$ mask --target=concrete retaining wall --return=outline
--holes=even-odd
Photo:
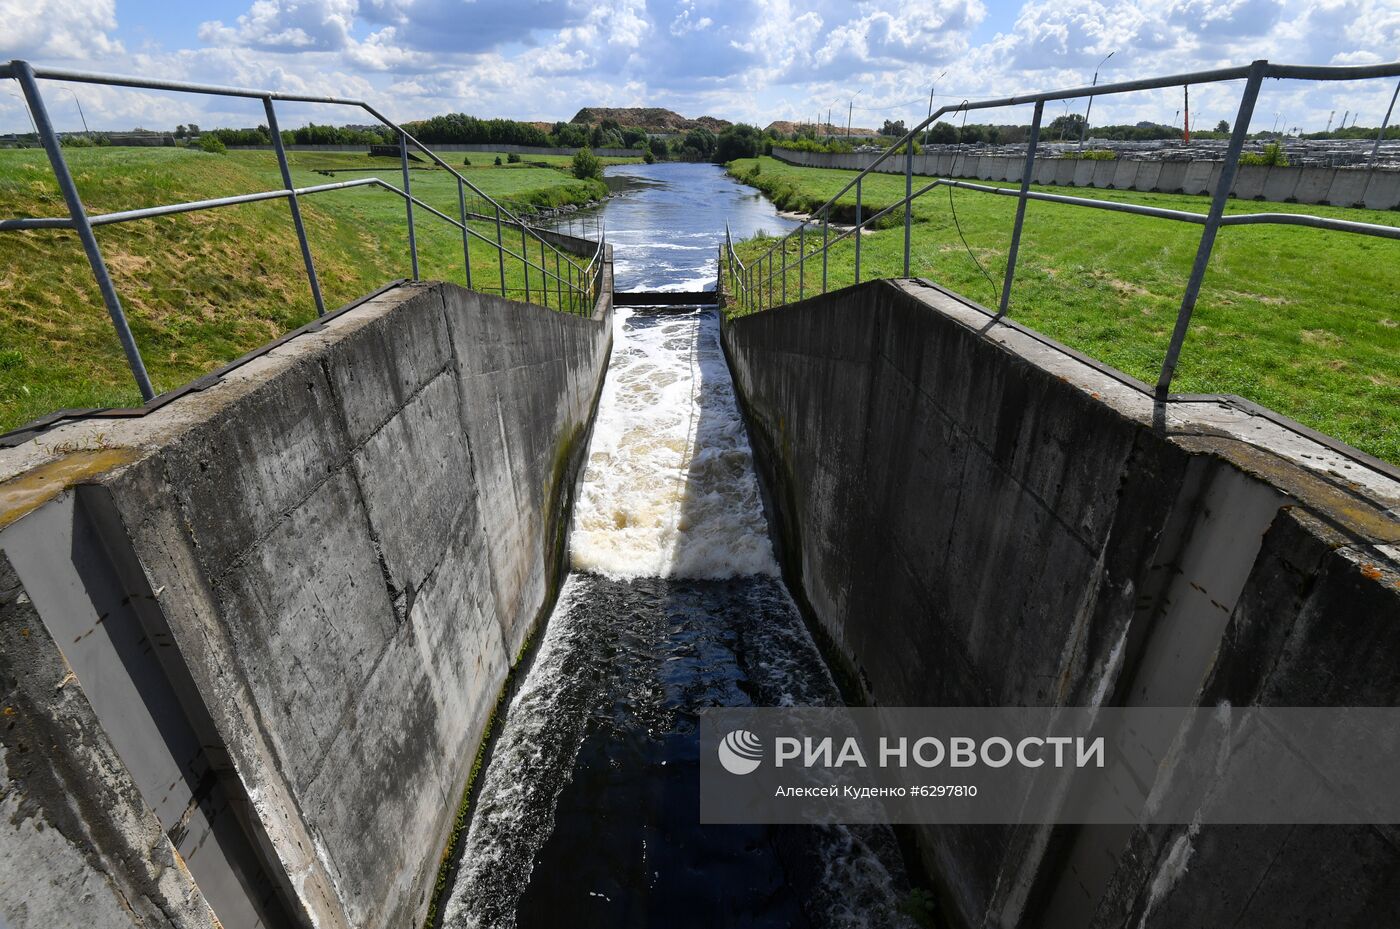
[[[436,153],[449,152],[467,152],[518,153],[523,156],[562,155],[572,156],[581,149],[569,147],[536,147],[508,144],[475,144],[453,143],[449,144],[427,144],[428,148]],[[289,151],[328,152],[346,152],[367,153],[369,144],[340,145],[336,144],[319,144],[315,145],[288,145],[284,148]],[[599,157],[641,158],[643,153],[639,150],[608,148],[600,148],[592,151]],[[252,146],[227,146],[231,150],[252,150],[273,151],[273,146],[269,144]]]
[[[1384,210],[1400,208],[1400,171],[1382,169],[1240,165],[1231,194],[1243,199],[1316,204]],[[1065,185],[1171,193],[1212,194],[1219,181],[1220,162],[1093,161],[1069,158],[1037,158],[1033,182],[1045,185]],[[919,175],[1019,182],[1024,168],[1024,156],[982,155],[939,153],[914,156],[914,172]],[[774,147],[773,157],[793,165],[863,171],[879,156],[874,153],[818,153]],[[884,173],[904,174],[904,158],[892,157],[875,169]]]
[[[65,703],[31,725],[94,730],[111,748],[49,740],[45,752],[83,777],[49,788],[15,765],[10,737],[3,739],[5,772],[21,810],[0,831],[0,860],[26,860],[0,880],[0,923],[13,928],[109,925],[107,899],[149,897],[134,926],[208,926],[210,907],[227,926],[417,927],[423,920],[441,855],[482,734],[509,668],[550,607],[563,569],[568,513],[612,339],[607,296],[591,319],[571,316],[438,283],[400,286],[228,373],[220,383],[135,420],[65,426],[0,455],[0,570],[0,628],[27,624],[42,660],[17,670],[6,638],[4,687],[65,689]],[[88,851],[75,833],[36,839],[41,823],[61,823],[68,807],[88,803],[94,786],[121,798],[104,815],[123,819],[115,838]],[[36,616],[15,618],[20,588]],[[38,905],[66,894],[63,906]]]
[[[1353,452],[1323,445],[1271,415],[1232,400],[1174,404],[1172,436],[1155,429],[1147,389],[1013,325],[991,324],[986,312],[920,282],[874,282],[725,323],[723,341],[746,413],[786,577],[868,702],[890,705],[1213,705],[1220,699],[1287,705],[1393,705],[1400,700],[1400,521],[1400,480]],[[920,849],[954,927],[1287,926],[1400,924],[1399,853],[1387,828],[1327,829],[920,827]]]

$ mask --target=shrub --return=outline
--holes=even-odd
[[[1111,150],[1090,150],[1080,153],[1079,157],[1089,160],[1101,160],[1105,161],[1116,160],[1116,153]]]
[[[590,148],[584,147],[577,152],[572,159],[571,168],[573,175],[580,180],[594,179],[601,179],[603,174],[601,161],[594,155]]]
[[[201,135],[198,142],[199,147],[202,151],[215,154],[225,154],[227,150],[225,144],[217,137],[213,135]]]
[[[471,166],[471,161],[469,156],[463,158],[462,164],[465,166]]]
[[[84,135],[72,135],[61,138],[61,146],[67,148],[86,148],[93,147],[97,144],[91,137]]]
[[[1276,166],[1285,166],[1289,164],[1287,157],[1280,143],[1271,143],[1258,153],[1244,153],[1240,156],[1239,163],[1243,165]]]
[[[494,166],[502,166],[502,161],[501,156],[497,155],[494,160]]]
[[[656,158],[649,147],[644,150],[643,159],[645,164],[655,164]]]
[[[521,156],[518,153],[512,152],[507,155],[507,162],[513,164],[522,162]]]

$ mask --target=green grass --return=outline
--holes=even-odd
[[[97,237],[157,392],[175,388],[314,318],[314,309],[286,201],[270,201],[97,228]],[[60,408],[133,405],[140,400],[76,235],[61,229],[0,234],[0,431],[15,427]],[[272,152],[235,152],[217,156],[187,149],[96,149],[71,149],[65,153],[88,211],[98,213],[279,188],[281,178]],[[326,306],[331,310],[395,278],[411,276],[402,199],[371,187],[309,196],[300,200]],[[589,201],[606,194],[601,182],[580,181],[555,167],[471,168],[471,183],[517,210]],[[36,150],[0,150],[0,217],[61,216],[67,212],[43,152]],[[293,153],[289,157],[297,187],[378,175],[398,187],[402,182],[399,160],[349,153]],[[419,209],[416,220],[421,277],[465,282],[460,231]],[[454,217],[458,210],[456,181],[447,171],[425,168],[410,173],[415,196]],[[500,274],[495,248],[473,241],[473,283],[480,289],[499,292]],[[506,287],[518,299],[525,283],[519,260],[506,259]],[[473,223],[473,230],[494,239],[494,223]],[[538,301],[540,274],[531,270],[529,287]],[[327,177],[317,171],[374,168]],[[519,251],[518,231],[510,248]]]
[[[1246,397],[1386,461],[1400,464],[1400,242],[1297,227],[1229,227],[1220,233],[1172,388],[1178,393],[1229,393]],[[1010,309],[1012,318],[1150,384],[1157,378],[1201,232],[1201,226],[1032,201],[1028,206]],[[910,270],[993,308],[1002,282],[1016,200],[967,190],[953,192],[957,223],[945,188],[915,200]],[[854,172],[796,167],[765,157],[734,162],[730,172],[765,191],[783,209],[808,210],[819,205],[854,176]],[[862,236],[862,279],[901,276],[903,253],[902,210],[894,210],[891,227]],[[1305,212],[1380,224],[1400,225],[1400,213],[1231,200],[1228,212]],[[1207,197],[1086,189],[1081,195],[1205,213]],[[863,182],[866,215],[903,198],[904,178],[877,174]],[[829,255],[829,288],[846,286],[854,281],[854,241],[849,237]],[[740,247],[741,258],[751,260],[774,244],[761,237]],[[806,262],[807,295],[820,286],[821,262]],[[789,300],[797,295],[796,242],[789,250]],[[853,191],[839,202],[853,208]],[[821,236],[808,236],[809,254]]]

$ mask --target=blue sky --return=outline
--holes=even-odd
[[[1086,83],[1103,55],[1114,53],[1101,78],[1111,80],[1242,63],[1258,58],[1301,63],[1367,63],[1400,58],[1400,0],[1027,0],[819,0],[217,0],[185,4],[145,0],[0,0],[0,60],[19,57],[50,65],[365,98],[397,120],[450,111],[540,119],[569,119],[580,105],[663,105],[690,116],[705,114],[766,124],[773,119],[810,119],[829,110],[840,124],[853,97],[857,126],[923,116],[935,77],[939,103]],[[93,128],[172,127],[177,123],[244,126],[263,121],[256,104],[75,85]],[[1269,85],[1256,111],[1254,127],[1323,127],[1331,112],[1357,111],[1362,124],[1378,123],[1394,84],[1373,82],[1347,85]],[[1180,91],[1099,100],[1094,122],[1178,119]],[[1200,87],[1192,96],[1193,125],[1232,119],[1239,87]],[[364,121],[357,112],[306,106],[286,108],[282,123]],[[79,128],[77,109],[66,90],[49,95],[54,119],[62,129]],[[27,127],[18,99],[0,93],[0,131]],[[1003,111],[1002,121],[1027,122],[1027,111]]]

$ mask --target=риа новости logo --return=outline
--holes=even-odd
[[[718,746],[718,756],[721,764],[730,774],[745,775],[751,773],[758,768],[762,760],[762,743],[758,736],[748,730],[738,729],[727,734]]]

